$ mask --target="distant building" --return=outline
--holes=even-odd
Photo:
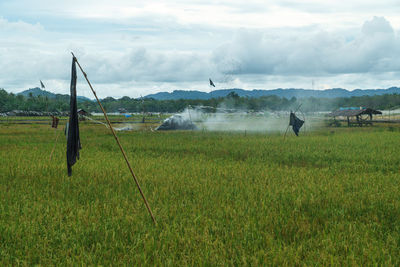
[[[77,111],[78,115],[88,116],[91,114],[89,113],[83,109],[78,109]]]
[[[118,112],[122,114],[127,113],[127,110],[124,108],[118,108]]]
[[[382,112],[380,111],[369,108],[359,107],[360,108],[354,107],[350,107],[346,108],[339,108],[338,110],[334,111],[327,115],[334,118],[334,120],[341,118],[346,118],[347,120],[348,126],[358,126],[362,127],[364,125],[372,125],[372,121],[373,115],[382,114]]]

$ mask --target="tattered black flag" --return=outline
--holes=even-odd
[[[296,113],[291,112],[290,115],[290,119],[289,126],[292,126],[292,128],[297,137],[299,132],[299,131],[302,126],[304,123],[304,121],[298,118],[295,114]]]
[[[211,79],[209,79],[210,86],[216,87],[215,86],[215,85]]]
[[[41,88],[44,89],[45,87],[45,86],[41,80],[40,79]]]
[[[79,159],[79,151],[81,148],[79,133],[79,126],[77,108],[77,102],[76,83],[77,79],[76,66],[76,60],[73,56],[72,65],[71,75],[70,98],[70,104],[69,125],[67,135],[67,159],[68,175],[71,176],[72,172],[71,166],[75,164],[77,159]]]

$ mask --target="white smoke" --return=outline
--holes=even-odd
[[[112,127],[117,131],[134,131],[142,129],[140,128],[142,127],[138,124],[126,123],[124,124],[120,127]]]
[[[195,123],[198,129],[208,131],[227,131],[236,132],[234,131],[249,132],[282,133],[286,131],[289,123],[289,111],[272,112],[268,111],[253,112],[246,110],[236,110],[221,108],[217,108],[215,113],[211,112],[205,112],[203,107],[199,107],[191,108],[191,107],[178,114],[194,123]],[[306,121],[300,132],[309,131],[318,128],[320,124],[320,120],[312,119],[308,119],[306,114],[299,112],[295,114],[301,119]]]

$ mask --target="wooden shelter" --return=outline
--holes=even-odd
[[[358,126],[362,127],[364,125],[372,125],[372,119],[373,115],[382,114],[382,112],[380,111],[369,108],[365,108],[362,107],[358,108],[341,108],[338,110],[332,112],[327,116],[333,117],[335,121],[337,117],[342,117],[347,119],[348,126]]]
[[[78,115],[89,116],[90,114],[86,111],[83,109],[78,109],[77,111]]]
[[[118,108],[118,112],[121,114],[123,114],[127,113],[127,110],[124,108]]]
[[[87,116],[88,116],[92,115],[83,109],[79,109],[77,110],[78,116],[80,121],[85,121]]]

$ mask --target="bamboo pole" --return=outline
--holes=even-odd
[[[302,110],[299,109],[299,111],[302,115],[304,122],[304,134],[306,134],[306,119],[304,113],[303,114]]]
[[[301,103],[293,113],[295,113],[299,110],[302,105],[302,103]]]
[[[193,123],[191,117],[190,109],[191,107],[192,106],[188,105],[188,112],[189,118],[191,123]]]
[[[72,54],[74,59],[78,65],[87,82],[95,97],[102,111],[112,133],[120,149],[129,169],[132,176],[142,197],[146,207],[155,225],[157,224],[155,218],[147,201],[141,188],[137,178],[133,171],[129,162],[126,154],[116,134],[104,109],[98,98],[96,93],[93,88],[88,78],[87,79],[87,75],[83,70],[77,59],[73,53],[71,51],[71,55]]]
[[[290,125],[288,125],[285,132],[284,136],[284,140],[285,140],[288,129],[289,129]]]

